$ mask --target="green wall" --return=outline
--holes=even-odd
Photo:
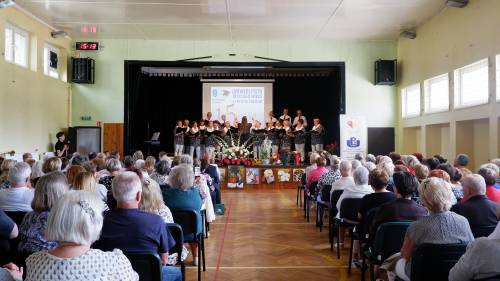
[[[197,41],[130,40],[111,40],[100,40],[102,50],[94,53],[80,53],[82,57],[90,56],[96,60],[96,80],[94,85],[84,85],[72,84],[72,122],[73,126],[86,125],[94,125],[99,121],[105,123],[123,123],[124,83],[124,60],[151,60],[166,61],[211,55],[215,57],[212,61],[255,61],[254,55],[293,61],[344,61],[346,65],[346,114],[367,116],[368,126],[396,126],[396,92],[395,87],[373,85],[374,60],[380,59],[393,59],[397,57],[397,41],[355,42],[335,42],[327,41],[305,42],[279,41]],[[80,116],[92,116],[92,121],[81,121]],[[228,57],[227,53],[246,54],[236,57]]]

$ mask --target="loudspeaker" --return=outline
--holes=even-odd
[[[101,152],[101,127],[68,127],[68,140],[70,141],[68,153],[73,154],[71,153],[77,152],[83,155],[87,155],[91,152]]]
[[[72,58],[72,82],[76,83],[89,84],[94,84],[95,74],[95,61],[90,58]]]
[[[395,85],[397,81],[397,60],[379,60],[375,61],[375,85]]]

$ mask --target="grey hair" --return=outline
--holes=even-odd
[[[312,163],[316,163],[317,158],[320,156],[319,154],[315,152],[311,152],[309,156],[309,161],[312,165]]]
[[[191,165],[192,167],[193,163],[193,159],[190,155],[184,154],[180,156],[179,160],[179,164],[184,164]]]
[[[350,172],[352,170],[352,166],[351,162],[352,161],[345,160],[341,161],[341,162],[339,166],[340,171],[346,172]]]
[[[414,168],[419,164],[421,163],[419,162],[418,158],[413,155],[409,155],[404,159],[407,161],[405,161],[407,165]]]
[[[121,162],[117,159],[113,158],[109,158],[106,162],[106,169],[110,172],[119,171],[122,167]]]
[[[9,169],[9,173],[8,175],[9,181],[13,184],[25,183],[30,176],[31,174],[31,170],[30,165],[24,162],[17,162],[14,166]]]
[[[365,158],[366,161],[369,162],[376,163],[376,157],[372,154],[367,154],[367,156]]]
[[[390,162],[387,161],[379,163],[377,166],[377,168],[384,170],[389,176],[389,177],[393,175],[394,173],[394,169],[395,167],[391,160]]]
[[[500,168],[496,165],[493,163],[487,163],[482,165],[481,164],[480,169],[483,168],[487,168],[492,170],[496,172],[496,174],[499,174],[500,170]]]
[[[77,191],[71,191],[64,194],[56,203],[52,208],[49,214],[45,233],[45,237],[48,241],[71,242],[80,245],[90,245],[98,239],[103,225],[103,218],[102,213],[104,209],[104,205],[102,201],[95,192]]]
[[[112,193],[114,198],[119,202],[130,202],[135,199],[138,192],[142,192],[142,185],[141,181],[139,177],[136,173],[132,172],[123,172],[113,178],[112,185]]]
[[[44,162],[39,160],[34,163],[32,167],[31,178],[37,178],[43,176],[45,174],[42,169],[43,168],[43,164]]]
[[[440,213],[444,212],[449,211],[455,200],[452,190],[451,185],[447,182],[440,178],[435,177],[431,177],[422,181],[418,188],[418,191],[421,199],[425,206],[433,213]]]
[[[392,159],[388,156],[381,156],[379,159],[379,160],[378,164],[380,165],[384,163],[391,163],[391,164],[393,163]]]
[[[500,167],[500,158],[497,158],[493,159],[489,162],[495,164],[499,169]]]
[[[355,170],[359,167],[362,166],[361,162],[358,160],[353,160],[351,161],[352,165],[352,169]]]
[[[369,171],[365,168],[365,167],[361,166],[357,168],[356,168],[353,173],[353,178],[356,185],[364,185],[368,184]]]
[[[470,174],[465,177],[462,182],[462,186],[467,187],[471,190],[473,194],[479,194],[484,195],[486,192],[486,184],[484,179],[481,175],[477,174]]]
[[[363,166],[369,171],[371,171],[375,169],[376,167],[375,163],[371,162],[365,162]]]
[[[354,157],[354,159],[360,161],[364,161],[364,157],[363,153],[356,153]]]
[[[175,188],[179,189],[184,190],[193,186],[194,178],[194,174],[192,166],[187,164],[182,164],[175,166],[171,171],[168,178],[168,181],[171,188]]]

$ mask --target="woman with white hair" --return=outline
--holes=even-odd
[[[133,269],[128,259],[121,251],[116,249],[112,252],[104,252],[100,250],[90,248],[91,244],[99,238],[103,223],[102,209],[103,205],[101,200],[96,194],[87,192],[68,192],[54,205],[49,215],[45,236],[47,240],[60,242],[57,247],[48,251],[42,251],[34,253],[26,259],[27,271],[26,281],[71,280],[114,280],[135,281],[139,280],[139,276]]]
[[[368,170],[364,167],[360,166],[353,172],[353,177],[355,185],[346,187],[344,191],[337,202],[336,208],[339,210],[343,199],[352,198],[362,198],[366,195],[374,192],[370,185],[368,185],[369,174]],[[337,215],[339,218],[340,211]]]
[[[202,233],[202,222],[201,213],[202,201],[199,190],[193,186],[194,180],[194,174],[192,166],[187,164],[180,164],[172,169],[169,175],[169,184],[171,188],[163,190],[163,198],[166,205],[171,209],[191,209],[195,211],[197,215],[197,234]],[[197,243],[190,243],[191,249],[193,256],[193,262],[196,266],[198,263],[197,248]],[[184,241],[194,241],[194,236],[184,234]]]
[[[40,161],[36,161],[32,166],[32,170],[30,178],[31,180],[31,184],[32,186],[36,186],[36,184],[39,178],[45,174],[43,171],[43,161],[39,160]]]
[[[411,258],[413,253],[417,247],[423,244],[443,244],[468,243],[474,240],[469,223],[466,218],[453,212],[450,212],[454,196],[449,187],[448,183],[439,178],[432,177],[424,180],[419,186],[418,190],[421,199],[424,205],[430,212],[429,216],[423,217],[413,223],[408,227],[401,251],[401,259],[397,261],[394,272],[388,272],[389,279],[394,280],[396,276],[406,281],[410,281],[411,271]]]
[[[40,251],[51,249],[57,246],[57,242],[53,241],[47,241],[44,236],[48,219],[49,213],[52,207],[69,188],[65,176],[60,172],[55,172],[42,176],[38,181],[35,190],[35,194],[31,206],[33,211],[26,214],[20,226],[19,231],[20,242],[18,248],[19,252],[29,254]]]

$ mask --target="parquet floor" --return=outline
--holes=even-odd
[[[359,270],[354,267],[351,275],[347,275],[347,249],[342,250],[341,259],[337,259],[335,253],[330,252],[327,227],[321,234],[314,224],[314,216],[309,224],[303,219],[303,210],[296,205],[296,189],[277,189],[271,190],[262,188],[251,190],[223,190],[223,200],[226,206],[226,213],[211,224],[211,236],[206,240],[206,259],[207,271],[203,273],[202,278],[208,281],[236,280],[240,281],[253,280],[265,281],[270,280],[312,280],[316,281],[349,280],[360,280]],[[187,281],[196,280],[196,267],[187,267]],[[188,264],[192,264],[189,258]]]

